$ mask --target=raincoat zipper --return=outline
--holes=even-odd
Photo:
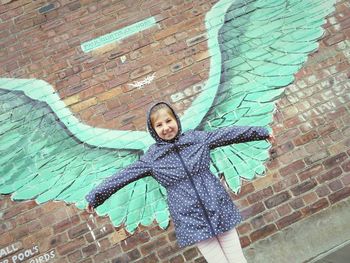
[[[179,149],[177,145],[173,145],[175,146],[175,151],[179,157],[180,160],[186,172],[189,179],[190,180],[193,187],[195,191],[200,204],[204,213],[204,215],[211,229],[213,235],[215,235],[215,232],[211,223],[209,217],[205,208],[200,197],[193,181],[187,168],[187,167],[184,162],[180,153],[179,154]]]

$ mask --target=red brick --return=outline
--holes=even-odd
[[[137,262],[144,263],[149,263],[160,262],[160,260],[154,252],[144,257],[142,257],[144,258],[140,261]],[[124,261],[116,261],[114,262],[118,262],[122,263]],[[129,262],[130,261],[126,261],[125,263]]]
[[[318,199],[316,193],[312,192],[310,192],[302,196],[302,198],[306,205],[308,205],[314,202]]]
[[[104,225],[98,228],[93,229],[92,231],[94,235],[94,237],[93,237],[91,232],[90,231],[85,234],[85,237],[88,242],[94,242],[96,238],[97,239],[100,239],[114,232],[114,227],[109,223],[105,223]],[[76,229],[77,233],[74,233],[73,231],[73,235],[79,235],[83,233],[86,233],[85,228],[84,230],[83,226],[81,231],[79,228]]]
[[[3,234],[2,233],[0,241],[0,245],[4,247],[14,242],[15,242],[14,239],[15,237],[10,233],[12,232],[7,232]]]
[[[153,97],[151,96],[144,96],[136,99],[132,102],[128,104],[128,108],[131,110],[133,110],[147,105],[153,102]],[[144,122],[144,120],[141,121]]]
[[[282,179],[273,185],[273,190],[277,193],[288,188],[289,187],[293,185],[295,185],[299,182],[297,176],[295,175],[291,175],[282,180]]]
[[[350,172],[350,160],[347,161],[342,163],[341,166],[344,172]]]
[[[185,262],[185,261],[182,255],[178,255],[176,256],[172,258],[171,258],[169,262],[172,263],[181,263]]]
[[[263,214],[265,222],[268,223],[270,223],[274,221],[278,218],[278,215],[276,211],[274,210],[271,210],[267,211],[267,212]]]
[[[31,209],[38,205],[36,205],[35,201],[25,201],[27,202],[23,202],[17,203],[19,202],[14,202],[12,206],[3,213],[2,218],[4,220],[16,217],[19,214],[30,209]]]
[[[340,164],[341,163],[348,158],[347,154],[343,152],[335,156],[333,156],[324,161],[323,164],[324,165],[326,169],[328,169]]]
[[[301,136],[296,138],[295,140],[294,138],[294,143],[297,147],[298,146],[308,143],[312,140],[318,137],[320,135],[315,131],[311,131]]]
[[[345,176],[341,179],[342,181],[345,185],[349,185],[350,183],[350,174],[349,174]]]
[[[149,65],[145,65],[147,66],[144,66],[135,70],[130,73],[130,79],[132,79],[133,80],[145,75],[146,75],[151,72],[152,72],[152,67]]]
[[[250,245],[251,243],[250,239],[248,238],[250,237],[241,237],[240,240],[241,247],[244,248]]]
[[[326,181],[332,180],[333,179],[341,175],[342,174],[342,170],[338,167],[336,167],[331,170],[317,177],[317,179],[320,184]]]
[[[155,237],[159,235],[164,233],[164,230],[158,226],[155,226],[148,230],[149,234],[151,237]],[[174,226],[172,221],[171,220],[169,226],[172,227]]]
[[[276,210],[278,213],[280,217],[286,216],[286,215],[290,214],[290,213],[292,210],[290,206],[288,205],[290,204],[284,204],[276,208]]]
[[[327,185],[322,185],[322,186],[316,189],[316,194],[317,192],[318,197],[321,197],[319,198],[326,196],[330,193],[330,191]]]
[[[40,248],[43,250],[41,251],[46,251],[52,248],[54,248],[62,244],[65,244],[69,240],[66,232],[59,234],[54,234],[49,237],[46,239],[42,240],[41,244],[40,242]],[[29,241],[32,242],[32,240]]]
[[[309,156],[304,159],[306,164],[311,165],[319,161],[328,157],[329,156],[329,152],[325,150],[324,151],[320,150],[313,153]]]
[[[69,229],[68,234],[70,239],[73,239],[84,234],[85,233],[89,232],[89,228],[86,222],[85,222],[81,224],[73,227],[74,228]]]
[[[102,251],[100,251],[93,257],[94,261],[92,262],[105,262],[107,258],[108,259],[112,259],[111,258],[115,259],[115,262],[131,262],[129,257],[127,254],[123,254],[122,258],[125,260],[126,259],[128,260],[126,261],[118,261],[116,258],[118,257],[119,260],[120,256],[120,252],[122,252],[118,249],[115,249],[118,247],[113,247]]]
[[[43,227],[44,226],[50,226],[59,222],[59,220],[65,219],[66,218],[70,216],[67,213],[67,208],[63,206],[62,207],[62,203],[57,203],[56,206],[48,207],[50,206],[43,207],[45,212],[44,212],[43,216],[40,217],[40,221]]]
[[[312,179],[305,181],[295,187],[291,188],[291,190],[294,196],[297,196],[306,192],[314,188],[317,184],[316,180],[315,179]]]
[[[299,210],[301,207],[305,206],[305,204],[303,200],[303,198],[297,198],[295,199],[294,199],[289,203],[291,207],[295,210]]]
[[[175,254],[176,252],[180,251],[180,248],[177,246],[171,246],[167,245],[169,246],[165,246],[158,250],[157,254],[160,259],[164,259],[170,256],[171,255]]]
[[[56,250],[57,251],[59,255],[63,256],[68,254],[81,247],[86,243],[85,239],[82,237],[75,239],[72,241],[64,244],[57,247]]]
[[[143,255],[147,255],[153,252],[154,251],[154,247],[160,247],[167,243],[167,241],[166,236],[159,236],[154,239],[156,240],[148,241],[147,243],[140,247],[140,248]]]
[[[17,17],[22,14],[23,14],[23,9],[20,5],[20,7],[15,8],[7,11],[4,13],[0,15],[0,18],[2,22],[7,20],[12,19],[15,17]]]
[[[277,221],[277,223],[278,229],[282,229],[296,222],[302,218],[302,213],[299,211],[297,211],[293,213],[292,214],[285,217]]]
[[[327,112],[327,118],[330,120],[334,120],[344,115],[349,114],[346,108],[345,107],[341,107],[337,109],[337,110],[329,112],[328,114]]]
[[[252,204],[259,201],[264,200],[264,199],[273,195],[273,191],[271,185],[270,187],[263,189],[259,191],[253,193],[247,196],[247,199],[250,204]]]
[[[176,241],[176,235],[174,230],[168,233],[168,237],[169,241],[174,242],[172,241]]]
[[[337,131],[337,127],[335,123],[330,123],[330,124],[325,126],[321,126],[318,130],[319,134],[322,136],[328,135],[329,134],[335,131],[336,129]]]
[[[292,173],[294,173],[298,171],[299,170],[303,169],[305,167],[305,163],[301,160],[297,160],[284,167],[279,170],[281,175],[282,176],[286,176]]]
[[[15,225],[14,221],[6,221],[2,223],[0,223],[0,235],[4,234],[4,233],[8,232],[16,227],[16,223]]]
[[[251,225],[252,225],[254,229],[258,229],[265,225],[264,218],[262,215],[260,215],[256,217],[251,220]]]
[[[345,40],[346,38],[343,33],[339,33],[335,35],[330,37],[331,38],[326,39],[325,42],[328,46],[331,46]]]
[[[333,204],[342,200],[350,196],[350,187],[345,187],[347,188],[344,188],[330,195],[329,194],[329,199],[331,203],[332,204]]]
[[[69,262],[81,262],[81,259],[83,259],[83,256],[81,251],[79,250],[77,250],[72,253],[68,255]]]
[[[192,72],[187,68],[185,69],[180,71],[174,74],[169,77],[168,78],[168,82],[170,83],[174,83],[178,82],[178,81],[183,79],[187,79],[191,77],[192,77]]]
[[[267,208],[271,208],[279,205],[284,202],[285,202],[290,199],[291,196],[290,195],[287,191],[283,192],[282,192],[271,197],[265,201],[264,202]]]
[[[330,189],[334,192],[339,190],[344,187],[343,186],[343,185],[341,181],[342,180],[336,179],[338,180],[335,180],[329,183],[328,185]]]
[[[283,122],[285,123],[283,123],[285,127],[289,129],[290,128],[294,128],[298,126],[298,125],[302,123],[302,121],[299,116],[295,116],[290,118],[287,120]],[[290,115],[292,115],[291,112]]]
[[[265,163],[268,170],[275,170],[279,168],[280,167],[280,163],[279,163],[278,159],[270,159],[275,157],[273,157],[273,154],[270,150],[270,156],[272,157]]]
[[[52,233],[51,229],[47,228],[43,229],[43,226],[38,219],[31,221],[27,223],[27,225],[30,230],[31,231],[35,233],[34,236],[38,235],[38,239],[40,239],[40,234],[44,233],[45,237],[48,235],[51,235]],[[40,232],[42,233],[39,233]]]
[[[129,81],[129,77],[128,74],[122,74],[124,75],[119,75],[119,76],[113,79],[108,81],[107,83],[106,81],[106,86],[109,90],[110,89],[114,87],[120,86],[120,85],[125,83]]]
[[[303,215],[304,216],[313,214],[329,206],[329,203],[327,199],[325,198],[323,198],[312,204],[308,206],[301,209],[301,211]]]
[[[279,155],[281,155],[287,152],[289,152],[294,149],[294,146],[292,142],[290,141],[289,141],[285,143],[281,145],[280,145],[276,148],[278,156]]]
[[[72,85],[68,84],[69,86],[68,88],[64,90],[64,93],[66,97],[68,97],[81,92],[81,91],[85,90],[89,88],[89,85],[86,83],[80,83],[78,84]]]
[[[80,220],[79,216],[78,215],[74,215],[68,218],[65,218],[65,219],[59,222],[54,225],[53,224],[54,234],[60,233],[68,229],[77,224]]]
[[[128,106],[125,104],[124,104],[119,107],[114,108],[111,110],[103,114],[105,120],[108,121],[113,119],[127,112],[128,110]]]
[[[252,229],[251,225],[249,223],[245,222],[241,224],[236,228],[239,234],[243,235],[251,231]]]
[[[243,184],[240,190],[239,195],[241,197],[245,196],[246,195],[255,191],[254,185],[253,184],[249,182],[250,183],[243,183]]]
[[[297,175],[301,181],[307,180],[308,179],[320,173],[325,170],[321,164],[317,164],[317,165],[312,166],[301,172],[297,174]]]
[[[242,216],[246,219],[250,217],[252,217],[264,211],[265,209],[265,208],[262,202],[258,202],[260,203],[256,203],[247,208],[242,211],[241,212]]]
[[[131,236],[130,236],[122,242],[121,241],[121,246],[123,250],[124,251],[128,251],[134,248],[140,244],[146,243],[150,240],[150,236],[147,232],[143,231],[144,232],[140,232]]]
[[[28,211],[24,213],[19,215],[16,217],[16,221],[17,225],[23,224],[31,221],[39,217],[43,214],[43,211],[41,207],[36,207],[38,208],[31,209]]]
[[[187,261],[189,261],[194,258],[198,256],[198,249],[195,247],[189,249],[184,252],[183,253],[184,256]]]
[[[344,29],[349,28],[350,26],[350,20],[348,17],[347,19],[342,21],[340,24],[341,28]],[[341,36],[337,37],[340,38],[340,37]]]
[[[277,229],[275,225],[274,224],[270,224],[270,225],[265,226],[262,228],[253,232],[250,236],[251,241],[254,242],[260,239],[262,239],[268,236],[269,236],[277,231]]]

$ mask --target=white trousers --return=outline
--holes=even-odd
[[[196,244],[199,250],[204,257],[208,263],[245,263],[247,262],[244,256],[241,246],[240,242],[239,237],[235,228],[220,234],[215,237],[201,241]]]

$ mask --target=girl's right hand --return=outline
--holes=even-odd
[[[94,209],[92,205],[88,204],[88,205],[86,209],[88,213],[94,213]]]

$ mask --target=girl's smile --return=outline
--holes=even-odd
[[[154,129],[159,137],[162,139],[166,140],[170,140],[174,138],[177,135],[178,131],[178,125],[176,119],[171,116],[166,110],[167,109],[159,109],[156,114],[153,124]]]

